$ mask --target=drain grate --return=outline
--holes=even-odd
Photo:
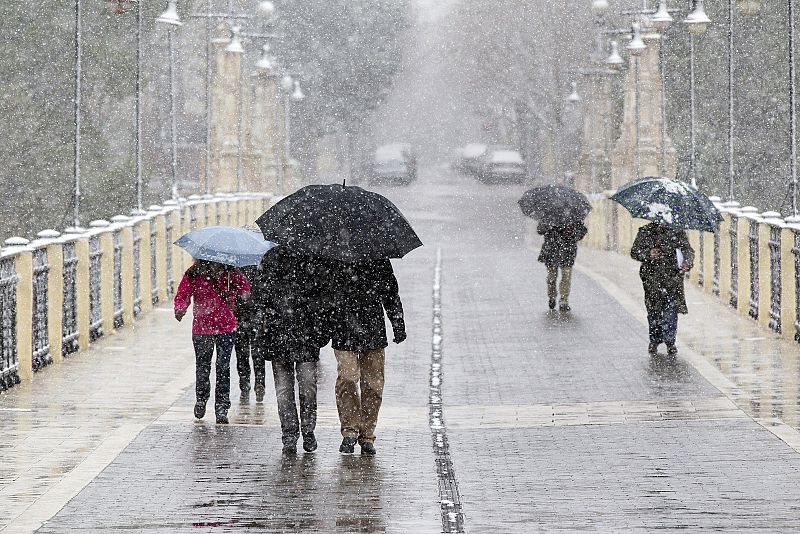
[[[433,289],[433,320],[431,362],[429,392],[429,426],[431,431],[438,483],[442,521],[442,533],[464,533],[464,518],[461,500],[454,468],[450,453],[443,411],[442,392],[442,359],[443,333],[442,326],[441,293],[442,258],[441,249],[437,249]]]

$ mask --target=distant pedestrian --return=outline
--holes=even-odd
[[[670,355],[677,355],[676,340],[678,314],[688,314],[684,290],[684,278],[693,266],[694,252],[684,230],[673,228],[664,224],[653,222],[639,229],[631,250],[631,257],[642,263],[640,270],[640,277],[642,281],[649,328],[649,354],[656,354],[659,344],[665,343]]]
[[[298,438],[302,435],[305,452],[313,452],[317,447],[315,432],[317,413],[317,380],[320,349],[330,341],[324,296],[324,290],[328,274],[324,261],[295,254],[285,247],[276,247],[265,255],[260,269],[255,278],[253,300],[260,318],[259,328],[255,343],[260,356],[271,362],[282,434],[283,454],[296,454]],[[296,389],[299,402],[299,415],[295,395]]]
[[[216,423],[221,424],[228,424],[227,412],[230,406],[230,357],[234,345],[237,322],[234,310],[237,297],[243,297],[249,294],[251,289],[250,283],[240,270],[214,262],[202,260],[196,260],[183,276],[174,299],[174,313],[177,320],[182,320],[192,302],[194,303],[192,337],[196,358],[196,402],[193,413],[198,420],[205,416],[206,404],[210,395],[210,377],[211,363],[216,347],[216,374],[215,405]]]
[[[253,388],[257,402],[262,402],[265,394],[265,360],[255,344],[255,339],[258,328],[258,312],[252,298],[238,298],[235,311],[238,324],[236,334],[235,347],[237,372],[239,377],[240,399],[241,403],[248,403],[251,381],[251,360],[252,368]],[[258,274],[259,266],[247,266],[240,268],[252,285]]]
[[[331,275],[332,329],[332,344],[337,359],[338,373],[336,384],[336,398],[343,440],[339,451],[343,453],[353,453],[355,444],[360,443],[362,454],[373,456],[376,452],[374,445],[377,422],[383,394],[384,382],[385,349],[388,345],[384,314],[384,310],[392,325],[395,343],[400,343],[406,339],[403,308],[398,292],[398,285],[389,259],[354,263],[337,262]]]
[[[581,221],[574,221],[555,224],[543,221],[538,224],[537,232],[545,238],[537,261],[545,264],[547,272],[548,305],[551,310],[555,309],[557,297],[560,297],[559,310],[564,311],[570,311],[569,298],[571,286],[572,268],[576,260],[577,250],[577,243],[587,234],[587,229]],[[558,273],[560,269],[562,278],[558,284]]]

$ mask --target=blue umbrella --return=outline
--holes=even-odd
[[[718,228],[721,220],[720,212],[706,195],[694,189],[685,183],[666,178],[646,177],[625,184],[610,198],[626,208],[632,216],[664,224],[673,228],[690,229],[713,232]]]
[[[212,226],[193,231],[180,237],[174,244],[184,249],[195,259],[211,261],[237,267],[241,267],[260,264],[264,254],[276,245],[264,239],[262,235],[248,229],[218,226]]]

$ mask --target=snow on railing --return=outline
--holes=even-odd
[[[276,201],[273,195],[266,193],[209,195],[165,202],[163,206],[153,206],[146,212],[134,212],[130,216],[114,216],[111,221],[93,221],[89,229],[67,228],[62,235],[52,229],[40,232],[33,243],[21,238],[9,238],[0,251],[0,391],[32,377],[33,373],[52,362],[59,363],[63,358],[86,348],[93,342],[133,323],[156,304],[167,305],[174,294],[175,284],[192,261],[185,253],[173,248],[172,241],[192,229],[217,224],[236,226],[250,224]]]

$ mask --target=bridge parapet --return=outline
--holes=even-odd
[[[737,202],[722,202],[718,197],[711,197],[722,213],[723,221],[715,233],[692,231],[687,232],[696,256],[694,268],[688,277],[689,282],[720,299],[743,315],[748,316],[764,327],[787,338],[800,342],[800,217],[782,217],[780,213],[772,211],[760,213],[757,208],[750,206],[741,207]],[[582,244],[589,247],[614,251],[628,255],[637,231],[647,221],[632,218],[627,211],[609,199],[613,191],[592,197],[593,210],[587,218],[588,235]]]
[[[107,221],[93,221],[88,228],[67,228],[62,235],[53,230],[41,231],[33,242],[18,237],[7,239],[0,251],[0,392],[33,377],[35,372],[87,348],[95,341],[132,324],[156,305],[166,305],[174,294],[177,282],[192,261],[190,256],[171,244],[181,235],[194,229],[212,225],[241,226],[252,222],[278,199],[271,193],[229,193],[163,202],[163,206],[150,206],[147,211],[133,211],[130,216],[118,215]]]

